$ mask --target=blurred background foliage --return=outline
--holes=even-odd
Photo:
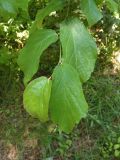
[[[10,19],[6,15],[4,18],[0,16],[0,106],[0,159],[5,160],[9,159],[12,160],[16,159],[23,160],[50,160],[54,159],[59,160],[101,160],[105,159],[111,160],[120,159],[120,125],[119,127],[120,119],[120,5],[118,13],[113,13],[107,8],[105,4],[101,7],[98,1],[103,16],[102,20],[95,25],[90,29],[95,39],[98,46],[98,51],[99,53],[95,70],[91,78],[84,86],[84,90],[90,107],[87,119],[83,120],[77,128],[69,135],[60,133],[58,129],[50,123],[42,125],[39,121],[29,116],[24,110],[22,104],[22,95],[24,88],[22,81],[23,75],[17,64],[17,58],[20,50],[24,45],[28,37],[31,26],[36,16],[38,10],[46,6],[49,1],[47,0],[30,0],[28,8],[28,14],[23,10],[19,9],[16,16]],[[89,29],[88,24],[82,12],[78,11],[79,5],[77,0],[73,1],[68,1],[69,5],[63,9],[45,18],[43,25],[46,28],[54,28],[58,33],[59,23],[69,16],[76,16],[80,18]],[[60,48],[58,48],[58,41],[46,50],[41,58],[38,74],[34,76],[43,75],[50,76],[55,66],[58,62]],[[119,4],[120,4],[120,0],[116,0]],[[14,154],[10,155],[12,151]]]

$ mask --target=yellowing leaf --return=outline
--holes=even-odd
[[[49,80],[45,77],[41,77],[39,78],[38,78],[29,83],[26,88],[24,92],[23,99],[24,106],[28,113],[34,117],[39,119],[42,122],[44,122],[48,120],[48,112],[49,102],[51,90],[51,81]]]

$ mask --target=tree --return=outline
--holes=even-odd
[[[20,68],[24,74],[24,83],[26,87],[23,96],[23,101],[25,109],[34,117],[39,118],[41,122],[51,120],[58,125],[60,129],[68,133],[71,131],[76,123],[79,123],[80,119],[86,117],[88,109],[88,105],[85,99],[84,94],[82,88],[82,84],[86,82],[90,77],[94,69],[95,64],[97,57],[97,46],[94,39],[91,35],[90,31],[90,27],[94,25],[102,19],[101,9],[105,4],[115,15],[118,10],[118,3],[113,0],[106,0],[105,2],[101,0],[97,1],[93,0],[76,0],[72,1],[68,0],[57,0],[45,1],[40,3],[42,8],[38,10],[33,23],[32,23],[30,18],[32,14],[28,13],[28,9],[32,2],[29,2],[29,0],[0,0],[0,8],[1,16],[2,20],[8,20],[13,17],[15,20],[19,13],[20,14],[27,19],[27,20],[31,25],[29,32],[29,37],[24,47],[19,51],[18,64]],[[51,45],[58,41],[60,47],[59,60],[58,64],[55,68],[51,77],[48,78],[43,76],[33,80],[32,79],[35,74],[38,70],[39,66],[40,58],[44,51]],[[51,27],[53,29],[47,29]]]

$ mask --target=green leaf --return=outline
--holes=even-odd
[[[91,26],[95,24],[102,18],[102,14],[101,13],[97,7],[95,1],[93,0],[81,0],[80,3],[81,8],[84,14],[85,14],[89,24]]]
[[[88,110],[88,106],[84,97],[83,90],[82,92],[82,87],[80,82],[79,77],[76,71],[73,67],[68,64],[63,64],[61,65],[56,67],[53,73],[52,80],[53,80],[52,85],[50,103],[50,115],[53,122],[59,125],[60,129],[68,133],[71,131],[76,123],[79,123],[80,119],[86,116],[87,110]]]
[[[45,77],[42,77],[38,78],[29,83],[26,88],[23,95],[23,99],[24,107],[27,111],[28,113],[34,117],[39,119],[42,122],[44,122],[48,120],[48,109],[50,96],[51,90],[51,81],[49,80]]]
[[[118,142],[120,145],[120,137],[118,137]]]
[[[92,37],[86,29],[84,25],[76,18],[72,19],[70,19],[63,22],[60,27],[60,37],[62,45],[63,53],[63,62],[65,62],[72,65],[78,72],[81,80],[83,82],[87,81],[89,78],[94,69],[95,63],[97,56],[97,49],[96,44],[93,39]]]
[[[115,150],[114,154],[116,158],[117,157],[120,157],[120,151],[119,150]]]
[[[41,26],[44,18],[50,14],[51,12],[56,11],[57,11],[63,8],[65,4],[65,0],[59,0],[55,1],[57,0],[52,0],[46,7],[38,11],[38,13],[37,13],[35,21],[31,29],[31,33],[37,29],[38,27],[38,30]]]
[[[8,49],[7,48],[3,48],[1,49],[0,50],[0,64],[3,65],[8,65],[11,58],[11,55]]]
[[[120,148],[120,144],[115,144],[114,146],[114,150],[116,150]]]
[[[18,58],[18,63],[21,69],[24,73],[24,81],[25,85],[28,81],[30,81],[33,76],[37,71],[38,70],[40,57],[44,50],[51,44],[56,41],[58,37],[57,36],[56,32],[52,30],[46,29],[40,29],[42,30],[38,30],[32,34],[30,36],[25,46],[20,52],[20,54]]]
[[[28,2],[31,0],[16,0],[16,1],[18,8],[20,8],[25,11],[27,11],[28,7]]]
[[[28,4],[29,0],[0,0],[0,16],[4,18],[4,20],[9,20],[11,18],[15,17],[17,15],[18,9],[19,8],[20,8],[25,11],[27,11],[28,7]]]
[[[8,17],[8,20],[11,16],[15,16],[17,12],[17,9],[16,5],[15,0],[0,0],[0,16],[5,17],[7,19]]]
[[[107,6],[111,12],[118,12],[118,4],[113,0],[105,0]]]
[[[97,5],[101,5],[103,2],[103,0],[95,0],[95,2]]]

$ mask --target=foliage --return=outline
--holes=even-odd
[[[109,137],[108,135],[106,142],[104,142],[103,146],[100,147],[101,153],[104,158],[108,158],[113,155],[115,156],[113,157],[120,158],[120,139],[119,135],[117,135],[114,131]]]
[[[119,86],[120,79],[119,75],[109,76],[111,75],[104,75],[101,73],[98,77],[98,72],[94,73],[88,82],[84,86],[84,92],[86,96],[88,102],[90,106],[89,112],[87,118],[81,121],[79,125],[74,129],[72,133],[68,135],[64,133],[60,133],[53,124],[44,123],[43,125],[36,119],[34,119],[25,112],[23,108],[22,101],[22,84],[16,82],[15,77],[15,73],[11,75],[11,80],[7,78],[9,75],[6,70],[1,79],[2,87],[1,97],[0,102],[1,102],[0,113],[1,122],[0,129],[1,133],[0,137],[0,146],[2,152],[0,152],[2,157],[7,154],[6,150],[9,151],[8,145],[12,143],[18,151],[18,159],[36,159],[39,157],[40,160],[48,158],[59,159],[64,160],[73,159],[78,160],[76,159],[93,160],[97,159],[104,160],[102,159],[111,160],[115,159],[114,152],[114,148],[111,153],[107,150],[110,148],[106,146],[106,143],[110,144],[112,141],[113,145],[118,144],[117,140],[120,136],[120,106],[119,108],[120,100],[120,84]],[[101,150],[105,150],[108,158],[104,158],[103,151]],[[4,143],[4,147],[1,143],[5,142]],[[38,143],[34,143],[35,140]]]
[[[60,40],[62,45],[62,49],[60,49],[60,55],[58,64],[53,73],[52,78],[52,83],[50,100],[49,115],[50,119],[60,126],[60,129],[68,133],[71,131],[75,124],[79,122],[80,118],[85,116],[87,113],[87,106],[86,101],[83,95],[83,92],[81,87],[81,83],[85,82],[89,79],[94,67],[97,56],[97,48],[95,43],[88,30],[82,22],[83,16],[87,18],[89,26],[91,26],[95,24],[102,18],[102,14],[93,0],[89,2],[89,6],[86,0],[76,1],[69,1],[64,0],[62,1],[58,0],[46,1],[45,8],[38,11],[35,20],[31,26],[31,21],[28,17],[27,9],[28,5],[28,0],[19,2],[18,4],[16,0],[8,1],[10,0],[0,0],[1,8],[1,15],[4,20],[11,18],[15,18],[18,13],[27,17],[29,23],[31,27],[28,40],[25,45],[21,51],[18,59],[18,63],[21,69],[24,73],[24,84],[26,85],[32,79],[34,74],[38,71],[39,65],[39,61],[44,50],[48,48],[48,46],[57,41],[57,34],[60,35]],[[60,19],[56,24],[51,30],[45,28],[50,28],[49,24],[45,23],[44,19],[47,19],[48,16],[50,20],[53,17],[60,17]],[[116,12],[118,11],[118,5],[115,1],[111,0],[106,0],[105,2],[109,9]],[[28,108],[37,108],[37,105],[34,105],[31,101],[32,96],[27,100]],[[39,106],[47,108],[46,104],[47,103],[43,101],[44,104]],[[42,90],[41,88],[36,91],[42,95]],[[101,7],[104,3],[100,0],[99,6]],[[3,17],[4,13],[9,13],[7,17]],[[61,23],[59,32],[59,28],[57,23]],[[77,7],[75,8],[70,8],[72,5]],[[63,111],[66,118],[63,119]],[[67,8],[67,15],[64,14]],[[61,10],[63,14],[61,19]],[[78,8],[78,13],[75,12]],[[75,116],[77,112],[79,115]],[[52,19],[50,23],[53,23]],[[70,82],[72,78],[73,82]],[[46,92],[45,95],[49,95]],[[26,107],[26,101],[25,103],[25,109]],[[68,107],[69,109],[70,112],[68,112]],[[24,101],[26,97],[25,95]],[[47,114],[49,113],[43,112]],[[30,113],[34,115],[36,114]],[[89,12],[88,14],[87,9]],[[56,35],[55,30],[57,33]],[[93,19],[90,18],[93,17]],[[60,87],[60,89],[57,88]],[[64,94],[61,93],[64,92]],[[37,99],[37,97],[34,98]],[[44,116],[47,117],[47,115]]]

